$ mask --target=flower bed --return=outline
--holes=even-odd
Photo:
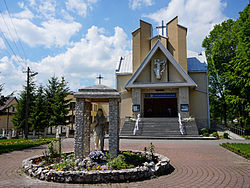
[[[108,165],[105,167],[106,163],[100,163],[100,165],[96,166],[97,162],[93,163],[90,162],[90,158],[91,156],[81,161],[79,160],[74,162],[75,166],[71,170],[67,169],[59,168],[52,169],[42,163],[44,156],[37,156],[24,160],[22,164],[23,170],[25,173],[33,177],[43,180],[64,183],[99,183],[120,182],[135,181],[149,178],[161,175],[165,173],[169,169],[170,165],[170,160],[166,157],[162,155],[158,154],[154,154],[154,161],[143,162],[145,163],[136,167],[130,168],[132,166],[128,166],[127,169],[114,170],[110,170]],[[139,155],[150,155],[150,152],[134,151],[125,151],[132,154]],[[72,155],[71,153],[67,153],[63,155]],[[92,157],[98,155],[100,154],[93,154]],[[100,155],[102,159],[103,156]],[[92,166],[92,168],[88,167]]]

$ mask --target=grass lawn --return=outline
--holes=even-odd
[[[223,147],[231,151],[244,157],[248,159],[250,159],[250,143],[221,143],[223,144],[219,144]]]
[[[19,150],[35,146],[44,145],[42,144],[47,144],[54,139],[50,139],[46,138],[47,139],[8,139],[0,140],[0,154],[5,153],[7,153],[15,150]]]

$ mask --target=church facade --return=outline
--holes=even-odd
[[[210,127],[209,118],[208,82],[206,57],[204,52],[200,54],[187,50],[186,44],[187,28],[178,24],[178,17],[176,17],[166,24],[166,36],[152,36],[152,25],[144,21],[140,20],[140,27],[131,33],[133,37],[132,46],[132,55],[121,58],[116,69],[116,88],[121,95],[120,110],[121,125],[125,121],[127,117],[137,117],[138,113],[143,118],[175,118],[179,117],[184,118],[194,117],[198,129]]]

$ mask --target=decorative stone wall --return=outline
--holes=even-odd
[[[111,157],[115,157],[118,155],[119,149],[119,103],[117,99],[109,99],[109,152],[111,156]]]
[[[90,152],[90,122],[91,104],[92,103],[77,99],[76,104],[76,119],[75,146],[75,157],[78,159],[83,159],[83,157],[86,157]]]
[[[161,175],[167,173],[170,166],[170,160],[166,157],[162,155],[158,154],[154,154],[158,159],[158,163],[156,164],[153,162],[148,163],[144,163],[143,166],[138,167],[129,169],[121,170],[94,171],[62,171],[48,170],[41,166],[31,163],[36,159],[43,156],[37,156],[27,159],[22,162],[22,166],[23,170],[27,175],[43,180],[64,183],[81,183],[79,184],[88,183],[101,183],[120,182],[124,182],[141,180],[150,178]],[[142,153],[141,151],[131,151],[137,154]]]

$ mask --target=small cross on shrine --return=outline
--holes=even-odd
[[[101,83],[101,79],[105,78],[101,76],[101,75],[100,73],[98,77],[95,78],[99,79],[99,86]]]
[[[164,36],[164,28],[168,29],[167,28],[167,24],[165,27],[164,25],[164,21],[162,19],[162,26],[157,26],[156,28],[158,31],[158,36],[159,34],[159,29],[163,30],[162,31],[162,36]],[[166,34],[167,36],[167,32],[166,30]]]

